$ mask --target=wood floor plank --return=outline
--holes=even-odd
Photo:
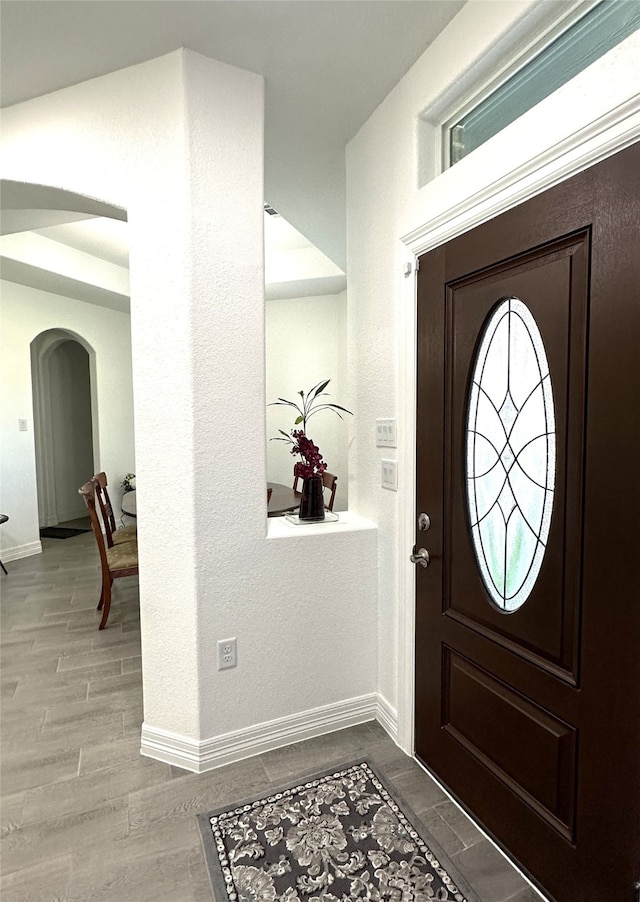
[[[506,902],[517,892],[523,889],[521,876],[514,870],[510,870],[504,867],[504,859],[493,845],[485,838],[451,857],[453,862],[464,871],[465,876],[470,884],[482,898],[496,902]]]
[[[58,817],[89,811],[110,800],[121,800],[126,806],[128,794],[144,787],[148,790],[170,779],[169,765],[139,756],[122,763],[87,774],[78,775],[79,754],[72,780],[60,778],[57,782],[39,786],[27,792],[22,813],[22,824],[35,823],[41,819],[49,820]]]
[[[89,774],[93,772],[118,765],[125,765],[132,761],[136,761],[140,756],[140,741],[139,736],[133,736],[126,739],[123,735],[119,740],[102,743],[96,743],[92,745],[82,744],[79,768],[79,775]]]
[[[3,791],[14,793],[27,789],[44,786],[49,787],[56,784],[60,780],[77,775],[80,755],[79,749],[56,751],[52,752],[46,746],[37,748],[23,748],[17,753],[2,753],[2,781]]]
[[[8,830],[20,825],[22,817],[22,813],[26,791],[21,791],[13,793],[9,793],[5,786],[0,799],[0,829],[3,836]]]
[[[183,849],[165,851],[162,855],[155,852],[145,856],[129,856],[123,853],[127,843],[106,846],[104,857],[88,859],[83,856],[74,856],[71,879],[68,892],[68,902],[113,902],[117,900],[141,902],[191,902],[192,894],[189,885],[189,871],[188,858]]]
[[[122,673],[141,672],[142,668],[142,660],[141,656],[135,656],[135,657],[124,659],[122,662]]]
[[[446,822],[459,838],[465,848],[478,842],[482,839],[482,835],[478,829],[460,810],[459,807],[448,800],[435,806],[438,813]]]
[[[107,848],[126,835],[128,827],[126,802],[121,799],[104,802],[90,810],[39,821],[34,824],[24,824],[3,837],[2,850],[2,866],[4,874],[32,867],[35,862],[57,858],[68,853],[69,849],[84,850],[93,846]]]
[[[59,902],[66,902],[67,892],[71,874],[71,854],[65,855],[42,862],[38,862],[31,866],[6,875],[0,878],[0,897],[3,902],[51,902],[55,900]]]

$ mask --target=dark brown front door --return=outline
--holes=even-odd
[[[417,513],[427,512],[432,524],[426,532],[416,531],[416,543],[431,554],[428,568],[417,567],[416,630],[416,754],[550,897],[561,902],[632,902],[640,872],[640,186],[640,145],[635,145],[422,257],[418,277]]]

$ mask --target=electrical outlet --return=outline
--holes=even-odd
[[[232,668],[237,666],[237,642],[235,637],[229,639],[219,640],[217,644],[218,660],[218,670]]]

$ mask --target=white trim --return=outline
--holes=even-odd
[[[403,236],[401,240],[415,257],[422,254],[550,188],[632,144],[640,139],[640,115],[637,97],[633,97],[577,132],[468,197],[463,201]]]
[[[0,551],[0,558],[5,563],[28,557],[42,553],[42,546],[40,540],[19,546],[15,546],[11,548],[5,548]]]
[[[415,603],[403,604],[402,599],[415,598],[415,566],[410,563],[409,556],[416,534],[415,507],[416,485],[416,403],[417,341],[416,296],[417,282],[415,256],[408,259],[411,264],[411,273],[401,277],[399,295],[401,299],[398,335],[399,341],[399,393],[398,406],[400,433],[402,437],[398,450],[400,480],[398,510],[398,591],[400,601],[398,615],[398,701],[396,742],[406,754],[414,756],[414,718],[413,714],[415,669]]]
[[[415,422],[416,414],[415,387],[417,368],[416,329],[416,258],[426,252],[529,199],[640,140],[640,116],[638,98],[634,97],[591,123],[555,146],[543,152],[448,210],[428,220],[402,237],[407,260],[413,263],[413,278],[404,280],[400,294],[405,316],[404,329],[399,329],[398,336],[404,357],[404,383],[401,387],[401,403],[399,409],[399,428],[408,440],[404,463],[403,495],[400,501],[397,559],[400,563],[399,645],[398,743],[405,752],[413,755],[415,709],[414,663],[415,647],[415,577],[407,576],[407,550],[414,541],[415,471]]]
[[[280,718],[201,741],[143,723],[141,735],[141,754],[198,773],[235,762],[297,742],[312,738],[379,718],[384,729],[395,730],[395,713],[389,704],[375,693],[365,695]]]
[[[377,698],[377,707],[376,718],[378,722],[394,741],[397,745],[398,741],[397,735],[398,733],[397,712],[384,696],[378,693]]]

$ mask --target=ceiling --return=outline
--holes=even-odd
[[[0,242],[1,275],[4,280],[126,313],[130,311],[129,288],[129,238],[127,219],[47,208],[39,209],[27,198],[25,207],[21,207],[20,184],[0,180],[4,204]],[[346,288],[346,274],[278,214],[264,212],[265,258],[265,295],[267,300],[336,294]],[[48,189],[40,188],[37,202],[47,201]]]
[[[310,242],[344,271],[346,266],[345,146],[392,88],[464,4],[464,0],[1,0],[0,77],[2,106],[12,105],[185,47],[205,55],[264,75],[266,98],[265,147],[265,199]]]

